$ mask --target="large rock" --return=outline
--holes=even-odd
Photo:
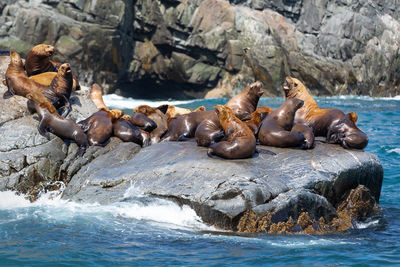
[[[62,198],[78,201],[105,203],[119,201],[142,194],[172,199],[179,203],[191,206],[204,221],[224,229],[254,232],[270,231],[271,225],[292,220],[296,221],[305,214],[309,217],[309,221],[320,221],[323,217],[324,227],[328,224],[330,231],[338,230],[331,223],[343,219],[337,210],[352,190],[363,185],[371,203],[370,214],[379,198],[383,175],[383,169],[377,157],[364,151],[346,150],[337,145],[330,145],[318,141],[314,150],[284,149],[258,146],[259,153],[250,159],[238,160],[226,160],[207,157],[206,148],[198,147],[195,142],[169,142],[156,144],[141,150],[137,153],[127,144],[119,144],[114,151],[103,157],[98,157],[77,172],[72,178]],[[264,227],[250,227],[268,215],[271,223]],[[294,224],[291,231],[305,231],[305,227],[297,229]],[[253,214],[254,219],[248,219],[249,214]]]
[[[231,96],[243,89],[243,84],[258,80],[262,81],[268,96],[282,95],[281,84],[285,76],[300,77],[315,95],[358,94],[376,96],[391,96],[400,94],[400,37],[399,32],[400,2],[387,0],[378,2],[358,0],[337,1],[317,0],[284,1],[260,0],[199,0],[189,1],[139,0],[135,1],[123,0],[110,2],[103,0],[64,0],[8,1],[0,3],[0,48],[11,49],[24,53],[35,44],[43,42],[55,45],[57,50],[55,60],[70,62],[83,83],[97,82],[104,85],[106,91],[111,89],[123,94],[151,98],[172,98]]]

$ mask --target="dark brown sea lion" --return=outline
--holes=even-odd
[[[208,147],[212,144],[217,142],[221,140],[224,136],[224,133],[221,127],[218,116],[217,116],[216,112],[213,112],[198,125],[195,132],[195,137],[196,141],[199,146]]]
[[[255,82],[247,86],[245,90],[231,98],[225,105],[227,107],[231,109],[239,119],[244,120],[251,119],[251,113],[255,111],[260,97],[262,96],[263,92],[261,89],[263,83],[259,82]]]
[[[125,142],[133,142],[141,146],[146,146],[150,144],[148,143],[144,143],[143,141],[148,141],[149,143],[150,139],[145,139],[145,136],[143,136],[140,130],[140,129],[133,125],[130,121],[130,116],[128,115],[123,115],[122,117],[118,119],[113,122],[113,134],[120,139]]]
[[[133,111],[136,113],[140,113],[145,115],[156,123],[157,127],[153,130],[152,130],[150,134],[151,140],[151,144],[154,144],[160,142],[160,139],[168,129],[168,120],[165,114],[160,110],[156,108],[153,108],[147,105],[143,105],[136,107]]]
[[[101,109],[93,114],[88,118],[82,121],[78,122],[78,124],[83,130],[87,135],[88,141],[90,145],[105,146],[112,135],[113,131],[113,122],[119,119],[123,115],[123,111],[116,109],[112,110],[108,110]]]
[[[216,155],[228,159],[239,159],[252,157],[256,150],[256,139],[254,135],[247,125],[235,116],[234,112],[229,108],[222,105],[216,105],[215,110],[218,116],[221,126],[224,131],[226,142],[225,140],[211,145],[208,150],[208,156]]]
[[[294,98],[298,98],[304,101],[304,106],[296,112],[295,121],[296,124],[304,124],[312,128],[315,136],[325,136],[328,142],[341,144],[344,148],[353,148],[362,149],[366,147],[369,141],[367,135],[358,128],[355,123],[356,114],[354,113],[345,114],[341,111],[337,109],[320,109],[319,107],[308,91],[304,84],[295,78],[287,77],[283,88],[287,99]]]
[[[171,120],[168,126],[168,130],[164,136],[162,141],[173,141],[184,140],[184,138],[190,138],[194,137],[197,128],[200,123],[206,119],[211,117],[211,116],[215,115],[215,111],[199,111],[197,112],[193,112],[186,115],[175,118]]]
[[[150,133],[151,132],[156,128],[157,128],[157,124],[151,119],[149,118],[145,115],[141,113],[134,113],[134,114],[130,116],[130,122],[134,125],[143,130]]]
[[[292,98],[285,101],[281,106],[266,117],[263,121],[258,134],[258,138],[261,144],[270,146],[281,147],[295,147],[304,146],[304,148],[310,148],[305,142],[305,137],[300,131],[296,131],[297,127],[293,127],[293,123],[295,114],[298,109],[302,107],[304,103],[302,100],[296,98]]]
[[[78,145],[80,149],[79,150],[78,155],[81,156],[83,155],[88,145],[88,142],[86,134],[83,131],[76,123],[69,119],[61,117],[57,112],[56,108],[52,105],[42,93],[38,92],[30,92],[25,96],[30,100],[35,102],[36,111],[40,118],[40,122],[38,126],[39,133],[43,136],[50,140],[49,132],[50,132],[63,139],[70,139],[75,141]]]
[[[62,63],[60,63],[50,60],[50,58],[54,53],[55,49],[52,45],[44,44],[39,44],[30,49],[27,54],[25,61],[25,69],[28,77],[34,75],[40,74],[46,72],[57,72]],[[76,85],[74,88],[77,90],[81,89],[78,78],[72,73]]]

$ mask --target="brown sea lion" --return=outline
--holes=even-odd
[[[257,110],[261,115],[261,121],[269,114],[273,111],[270,107],[263,106],[259,106],[256,108],[256,112]]]
[[[215,110],[217,114],[222,128],[224,132],[226,141],[225,140],[211,145],[208,150],[208,156],[216,155],[223,158],[230,159],[240,159],[252,157],[256,150],[256,139],[254,135],[247,125],[235,116],[234,112],[229,108],[222,105],[216,105]]]
[[[88,141],[90,145],[105,146],[112,135],[113,131],[113,122],[119,119],[123,115],[123,111],[116,109],[112,110],[108,110],[101,109],[93,114],[85,120],[78,122],[78,124],[83,130],[87,135]]]
[[[262,120],[262,114],[261,112],[257,110],[250,114],[252,118],[250,120],[244,121],[246,125],[251,129],[255,136],[257,136],[258,130]]]
[[[43,91],[47,87],[40,85],[29,79],[26,75],[21,57],[18,53],[14,51],[10,51],[10,62],[5,74],[5,85],[9,88],[4,94],[2,98],[7,99],[15,95],[26,97],[28,93],[36,91]]]
[[[337,109],[320,109],[318,105],[310,94],[305,86],[297,79],[289,77],[286,77],[283,89],[285,93],[286,99],[294,98],[298,98],[304,101],[304,106],[296,112],[295,119],[295,124],[304,124],[312,128],[315,136],[321,136],[326,137],[327,141],[331,143],[338,143],[347,148],[353,148],[362,149],[366,147],[369,141],[367,135],[358,128],[355,123],[356,119],[356,114],[354,113],[345,114],[341,111]]]
[[[185,108],[183,108],[171,105],[166,104],[158,107],[157,108],[161,110],[166,109],[166,111],[164,112],[167,117],[169,123],[173,118],[186,115],[192,112],[203,111],[207,110],[206,109],[205,106],[201,106],[195,109],[196,110],[192,110]]]
[[[217,142],[221,140],[224,136],[224,133],[221,127],[218,116],[217,116],[216,112],[214,112],[209,115],[200,123],[196,129],[195,133],[195,137],[196,141],[199,146],[208,147],[212,144]]]
[[[281,106],[266,117],[263,121],[258,134],[258,138],[261,144],[270,146],[281,147],[293,147],[304,146],[304,148],[311,148],[306,145],[304,136],[300,131],[296,131],[297,127],[293,127],[294,118],[296,111],[302,107],[304,103],[302,100],[296,98],[292,98],[285,101]]]
[[[255,111],[260,97],[262,96],[263,92],[261,89],[263,83],[259,82],[255,82],[247,86],[245,90],[231,98],[225,105],[227,107],[231,109],[239,119],[244,120],[251,119],[251,113]]]
[[[78,145],[80,149],[79,150],[78,155],[81,156],[83,155],[88,145],[88,142],[86,134],[83,131],[76,123],[69,119],[61,117],[57,112],[56,108],[52,105],[42,93],[38,92],[30,92],[25,96],[30,100],[36,102],[36,111],[40,118],[40,122],[38,126],[39,133],[43,136],[50,140],[49,132],[50,132],[63,139],[70,139],[75,141]]]
[[[174,141],[183,140],[186,138],[190,138],[194,137],[197,128],[200,123],[211,116],[216,113],[213,111],[199,111],[197,112],[193,112],[186,115],[175,118],[171,120],[168,126],[168,130],[164,136],[162,141]]]
[[[104,109],[104,110],[108,110],[108,109],[103,100],[103,96],[101,87],[96,83],[95,82],[92,86],[89,96],[89,98],[93,101],[95,105],[99,110]]]
[[[51,83],[57,74],[57,72],[45,72],[35,75],[31,76],[28,78],[39,84],[46,86],[50,86]],[[76,88],[76,82],[73,78],[73,82],[72,91],[78,90]]]
[[[25,61],[25,69],[28,76],[36,75],[41,73],[48,72],[57,72],[62,63],[55,62],[49,59],[54,54],[55,50],[54,46],[46,44],[39,44],[30,49],[27,54]],[[73,72],[72,74],[76,85],[74,88],[79,91],[80,87],[79,80]]]
[[[145,115],[141,113],[134,113],[134,114],[130,116],[130,122],[134,125],[142,130],[150,133],[151,132],[156,128],[157,128],[157,126],[156,122],[149,118]]]
[[[136,107],[134,110],[135,113],[141,113],[145,115],[152,120],[157,124],[157,127],[153,130],[152,130],[150,134],[151,140],[151,144],[154,144],[160,142],[160,139],[168,129],[168,120],[165,114],[160,110],[156,108],[153,108],[147,105],[143,105]]]
[[[56,107],[58,111],[61,116],[66,117],[72,109],[69,100],[72,91],[73,81],[70,65],[67,63],[63,63],[65,64],[61,64],[56,75],[49,86],[45,88],[42,92],[51,103]],[[28,107],[32,112],[32,103],[28,100]]]
[[[114,121],[112,125],[113,125],[113,134],[120,139],[125,142],[133,142],[141,146],[146,146],[150,144],[148,143],[144,143],[143,141],[148,141],[149,143],[150,139],[144,139],[145,136],[143,136],[139,128],[138,128],[131,123],[130,122],[130,116],[128,115],[123,115],[122,117]]]

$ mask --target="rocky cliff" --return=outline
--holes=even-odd
[[[174,98],[231,96],[251,81],[258,80],[263,81],[267,96],[282,95],[280,87],[284,77],[288,75],[300,78],[317,95],[357,94],[377,96],[391,96],[400,94],[400,1],[346,0],[301,0],[297,1],[247,0],[118,0],[114,1],[96,0],[51,0],[11,1],[7,0],[0,3],[0,49],[12,49],[25,53],[32,45],[44,42],[55,45],[57,51],[55,60],[70,62],[84,83],[98,82],[110,90],[139,97],[170,97]]]

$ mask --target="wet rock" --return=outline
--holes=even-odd
[[[259,153],[251,159],[239,160],[224,160],[207,157],[206,148],[198,147],[194,141],[159,143],[124,156],[125,152],[109,154],[105,158],[98,157],[75,174],[64,193],[63,198],[77,201],[106,203],[123,200],[132,196],[128,194],[143,194],[172,199],[179,203],[191,206],[204,221],[225,229],[252,232],[280,232],[284,227],[286,232],[304,232],[311,233],[310,225],[318,233],[338,230],[331,225],[343,214],[342,210],[352,210],[354,206],[359,207],[359,199],[363,201],[374,199],[373,204],[364,205],[365,209],[362,214],[373,214],[371,209],[379,199],[383,175],[383,169],[377,157],[364,151],[346,150],[336,145],[331,145],[318,142],[314,150],[282,149],[262,146],[258,147]],[[365,190],[360,198],[349,192],[361,185]],[[126,144],[120,144],[117,149],[124,151]],[[353,226],[347,224],[339,230],[345,230]],[[363,217],[351,215],[355,220]],[[306,220],[302,214],[306,214],[310,218]],[[108,168],[97,168],[104,165]],[[343,202],[347,198],[352,201]]]

